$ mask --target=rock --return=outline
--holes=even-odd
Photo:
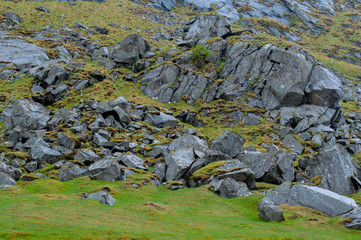
[[[41,11],[46,13],[50,13],[50,10],[48,8],[44,7],[38,7],[34,8],[38,11]]]
[[[323,151],[311,158],[305,172],[309,177],[313,177],[319,175],[322,179],[319,185],[321,187],[340,194],[352,194],[356,192],[356,189],[351,179],[352,176],[361,177],[358,176],[359,168],[353,160],[347,151],[340,145],[337,144]]]
[[[16,100],[11,103],[8,106],[0,115],[0,121],[5,122],[5,129],[8,130],[13,129],[17,126],[21,127],[23,131],[43,129],[46,126],[47,122],[50,118],[49,113],[50,111],[43,106],[33,101],[29,100]]]
[[[5,185],[12,186],[17,185],[16,181],[8,174],[0,171],[0,185]]]
[[[121,178],[121,170],[116,158],[105,158],[94,163],[89,166],[89,171],[88,169],[91,178],[95,180],[109,181],[113,181],[120,180]]]
[[[311,104],[323,106],[334,107],[339,101],[343,97],[344,93],[342,89],[342,80],[338,77],[328,69],[325,68],[318,65],[316,65],[313,69],[311,74],[310,79],[305,89],[309,103]]]
[[[252,193],[248,191],[247,185],[246,184],[242,182],[238,182],[231,178],[223,178],[225,179],[217,180],[211,182],[211,186],[213,186],[213,191],[222,197],[229,198],[231,198],[243,196],[248,196],[252,195]]]
[[[184,3],[187,4],[195,6],[197,10],[204,11],[210,11],[215,10],[216,13],[222,16],[224,16],[234,21],[238,21],[240,19],[240,15],[235,6],[235,2],[231,0],[221,0],[223,1],[215,0],[184,0]]]
[[[266,221],[273,221],[280,222],[285,220],[283,213],[279,207],[271,204],[260,204],[258,208],[259,210],[259,216]]]
[[[261,204],[268,204],[279,205],[284,204],[295,205],[299,205],[318,210],[330,216],[338,216],[346,213],[352,210],[357,207],[356,203],[353,199],[343,196],[331,191],[317,187],[313,186],[309,186],[298,184],[291,187],[289,182],[285,182],[267,195],[266,197],[262,199]]]
[[[61,181],[69,181],[73,179],[78,177],[83,176],[87,173],[87,170],[84,169],[75,164],[74,163],[72,167],[65,166],[60,169],[59,177],[58,180]]]
[[[282,141],[287,147],[298,155],[302,154],[304,147],[298,142],[296,138],[294,138],[291,134],[287,134]]]
[[[211,149],[217,150],[228,155],[232,158],[236,156],[240,153],[242,148],[245,141],[243,137],[236,133],[232,131],[228,131],[230,132],[225,132],[223,133],[214,140],[210,146]]]
[[[6,173],[7,174],[13,179],[16,181],[19,180],[22,174],[22,170],[18,169],[20,168],[10,166],[4,163],[5,162],[0,162],[0,172]],[[20,167],[19,165],[18,167]]]
[[[91,150],[89,149],[81,149],[77,151],[77,152],[74,156],[74,160],[82,162],[86,165],[88,165],[97,161],[101,158]]]
[[[146,170],[149,168],[147,167],[149,166],[145,165],[144,160],[139,157],[136,155],[132,153],[126,153],[119,156],[119,161],[123,163],[125,166],[133,168],[137,168]]]
[[[30,151],[30,155],[31,159],[36,160],[40,163],[43,161],[49,164],[53,164],[59,160],[61,158],[62,154],[59,152],[50,148],[49,146],[44,144],[42,140],[37,140],[31,148]]]
[[[114,62],[122,64],[133,64],[139,59],[143,58],[144,54],[148,51],[151,50],[151,46],[138,34],[132,34],[128,36],[111,52],[110,57]]]
[[[161,128],[168,127],[175,128],[177,125],[177,120],[174,116],[166,114],[162,112],[158,113],[160,114],[154,113],[148,113],[145,118],[144,121],[153,126]]]
[[[99,201],[101,203],[108,206],[114,206],[115,202],[115,200],[108,192],[104,191],[99,191],[101,192],[98,192],[90,194],[84,194],[82,197],[83,200],[90,199],[95,199]]]
[[[4,17],[8,18],[15,22],[19,24],[23,22],[22,21],[21,19],[16,13],[12,12],[8,12],[4,14]]]
[[[159,181],[161,182],[165,179],[166,171],[166,164],[162,162],[160,163],[159,163],[154,166],[154,171],[153,169],[152,173],[157,175],[159,177]]]
[[[41,87],[45,89],[49,87],[49,86],[58,85],[62,83],[70,77],[70,71],[63,66],[59,64],[53,64],[45,63],[41,65],[30,70],[30,74],[38,80],[40,80],[35,85]]]
[[[350,229],[359,230],[361,230],[361,208],[359,207],[354,209],[348,213],[344,215],[343,216],[343,217],[351,219],[351,222],[349,222],[345,223],[345,226]]]
[[[250,113],[248,114],[243,118],[242,122],[247,125],[251,125],[251,126],[260,124],[260,117],[253,113]]]
[[[192,164],[195,160],[195,158],[193,148],[189,147],[184,147],[176,150],[172,150],[165,158],[165,162],[167,166],[166,177],[165,176],[166,181],[170,181],[177,180],[181,179],[188,169]]]
[[[152,2],[147,3],[151,6],[151,7],[165,11],[169,11],[176,5],[177,1],[175,0],[156,0]]]
[[[273,152],[262,153],[257,151],[249,151],[247,150],[241,153],[238,157],[241,161],[247,165],[253,170],[255,179],[271,183],[280,184],[286,181],[294,181],[294,162],[295,156],[291,154],[288,154],[284,151],[277,149]]]
[[[72,150],[75,148],[75,144],[74,140],[67,136],[66,133],[62,132],[59,132],[57,138],[58,136],[58,139],[57,144],[66,148]]]
[[[226,18],[218,16],[201,15],[201,16],[194,19],[188,22],[184,27],[183,40],[197,39],[197,41],[204,40],[215,37],[220,37],[227,34],[231,33],[230,26],[230,22]]]
[[[311,73],[313,65],[303,56],[292,51],[286,51],[282,49],[274,49],[269,58],[273,61],[280,64],[278,70],[268,75],[265,86],[262,93],[262,100],[266,109],[274,109],[283,106],[291,106],[295,107],[301,104],[305,95],[304,90],[308,82],[309,77]]]

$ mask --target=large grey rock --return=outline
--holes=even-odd
[[[113,181],[120,180],[121,178],[121,170],[116,158],[107,158],[100,160],[90,165],[89,168],[88,172],[89,172],[91,178],[95,180],[109,181]]]
[[[59,132],[58,135],[58,139],[57,144],[66,148],[72,150],[75,148],[75,144],[74,140],[70,138],[67,134],[63,132]]]
[[[165,11],[171,11],[172,8],[176,5],[177,1],[175,0],[156,0],[148,3],[151,7]]]
[[[270,204],[260,204],[258,208],[259,210],[259,216],[263,219],[267,221],[273,221],[280,222],[285,220],[285,219],[281,210],[278,206]]]
[[[82,162],[87,165],[88,165],[97,161],[101,158],[91,150],[89,149],[81,149],[77,151],[77,152],[74,156],[74,160]]]
[[[83,200],[90,199],[95,199],[99,201],[101,203],[108,206],[114,206],[115,202],[115,200],[108,192],[104,191],[102,191],[98,192],[89,194],[84,194],[82,197]]]
[[[0,56],[0,61],[9,63],[13,64],[19,68],[35,66],[39,65],[49,60],[49,58],[46,53],[46,50],[33,44],[27,42],[21,39],[10,35],[6,32],[0,30],[0,52],[2,53]]]
[[[25,131],[32,130],[36,130],[44,128],[46,126],[47,122],[50,118],[49,113],[50,111],[43,106],[31,100],[16,100],[11,103],[8,106],[0,115],[0,121],[5,122],[5,129],[9,130],[13,129],[17,126],[19,126]]]
[[[128,36],[111,52],[110,57],[114,62],[122,64],[133,64],[139,59],[143,58],[146,52],[150,50],[151,50],[151,46],[138,34],[132,34]]]
[[[253,194],[248,190],[247,185],[243,182],[238,182],[235,180],[231,178],[223,178],[225,179],[216,180],[211,182],[211,186],[213,186],[213,191],[222,197],[228,198],[232,198],[244,196],[249,196]]]
[[[220,135],[214,140],[210,146],[211,149],[217,150],[229,155],[232,159],[240,153],[244,143],[245,143],[245,139],[241,136],[233,131],[228,131],[230,132],[225,132]]]
[[[61,158],[62,154],[59,152],[50,148],[49,146],[44,144],[43,141],[39,140],[34,143],[30,150],[30,155],[31,159],[36,160],[40,163],[43,162],[45,162],[49,164],[52,164],[56,162]]]
[[[136,155],[132,153],[125,153],[119,156],[119,161],[123,163],[125,166],[133,168],[137,168],[147,170],[149,166],[145,165],[144,160],[139,157]]]
[[[165,158],[165,162],[167,166],[167,169],[165,178],[167,181],[178,180],[183,177],[183,176],[191,165],[192,165],[195,160],[195,156],[194,153],[193,148],[189,147],[184,147],[174,150],[170,151],[170,152]]]
[[[17,185],[16,181],[8,174],[4,172],[2,172],[0,170],[0,185],[7,185],[12,186]]]
[[[343,97],[344,93],[342,89],[342,83],[341,79],[334,74],[330,70],[316,64],[313,69],[311,74],[310,79],[306,87],[305,91],[307,94],[308,100],[310,104],[318,105],[323,106],[334,107],[342,97]]]
[[[280,184],[286,181],[294,181],[294,162],[295,156],[291,154],[288,154],[284,151],[278,149],[274,152],[268,152],[264,153],[256,151],[245,151],[238,156],[239,160],[249,166],[253,171],[255,175],[255,179],[262,181],[271,183]]]
[[[17,167],[10,166],[3,162],[0,162],[0,172],[6,173],[7,174],[13,179],[16,181],[20,179],[22,174],[22,170],[21,170],[18,168],[16,168],[21,166],[17,165],[15,166]]]
[[[299,205],[318,210],[330,216],[338,216],[346,213],[352,210],[357,207],[356,203],[353,199],[343,196],[331,191],[317,187],[313,186],[309,186],[298,184],[291,187],[289,182],[285,182],[267,195],[265,198],[263,198],[260,204],[268,204],[279,205],[284,204],[295,205]]]
[[[351,179],[352,175],[358,177],[359,168],[345,149],[345,148],[338,144],[321,152],[317,155],[311,158],[310,162],[307,167],[305,172],[311,177],[319,175],[322,179],[319,185],[321,187],[332,191],[341,194],[352,194],[356,192],[355,187]]]
[[[61,181],[69,181],[73,179],[78,177],[83,176],[87,173],[87,170],[82,168],[75,164],[71,167],[65,166],[60,169],[59,176],[58,180]]]
[[[174,116],[166,114],[162,112],[158,113],[160,114],[154,113],[148,113],[145,118],[144,121],[148,123],[153,126],[162,128],[167,127],[175,128],[177,124],[177,120]]]
[[[38,81],[35,85],[41,87],[45,89],[49,87],[49,86],[58,85],[69,78],[70,76],[70,71],[63,66],[59,64],[58,64],[45,63],[41,65],[30,70],[30,74],[38,80]]]
[[[294,138],[291,134],[287,134],[282,141],[288,148],[298,155],[299,155],[304,151],[304,147],[298,142],[296,138]]]
[[[20,24],[21,22],[22,24],[22,20],[21,19],[16,13],[12,12],[6,12],[4,15],[4,17],[11,19],[11,20],[16,22]]]
[[[223,17],[217,16],[202,15],[186,23],[184,28],[183,39],[186,40],[196,39],[197,41],[211,38],[216,37],[220,37],[231,32],[230,27],[230,23],[228,19]]]
[[[184,0],[184,4],[189,4],[195,6],[197,10],[206,11],[210,11],[213,9],[211,8],[216,8],[216,11],[219,15],[227,17],[232,20],[237,21],[238,21],[240,17],[239,13],[235,7],[234,1],[230,0]]]
[[[348,228],[356,230],[361,230],[361,208],[359,207],[354,209],[348,213],[344,215],[343,216],[343,217],[351,219],[351,222],[348,222],[344,225]]]
[[[290,51],[286,51],[282,49],[274,49],[269,58],[276,63],[280,64],[278,70],[268,75],[265,87],[262,93],[262,100],[266,109],[274,109],[283,106],[292,106],[296,107],[302,103],[305,95],[304,90],[308,82],[308,80],[312,70],[313,64],[308,61],[303,55]]]

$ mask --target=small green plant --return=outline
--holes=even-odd
[[[300,20],[298,17],[293,14],[291,14],[290,17],[289,22],[291,27],[295,27]]]
[[[191,58],[193,62],[198,68],[202,69],[207,63],[207,57],[213,55],[213,52],[207,49],[203,44],[200,44],[193,47],[192,50]]]

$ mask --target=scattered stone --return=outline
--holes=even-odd
[[[114,206],[115,202],[115,200],[108,192],[104,191],[102,191],[98,192],[89,194],[83,194],[82,198],[83,200],[90,199],[95,199],[99,201],[102,204],[109,206]]]

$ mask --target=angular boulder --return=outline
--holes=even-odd
[[[88,171],[91,178],[95,180],[109,181],[113,181],[120,180],[121,178],[121,170],[116,158],[113,158],[110,157],[103,159],[96,162],[90,165]]]
[[[90,199],[95,199],[99,201],[102,204],[109,206],[114,206],[115,202],[115,200],[108,192],[104,191],[102,191],[98,192],[89,194],[84,194],[82,197],[83,200]]]
[[[245,143],[245,139],[241,136],[233,131],[228,131],[230,132],[225,132],[223,133],[214,140],[210,146],[211,149],[217,150],[228,155],[232,158],[236,157],[241,151],[244,143]]]
[[[145,165],[144,160],[139,157],[136,155],[132,153],[125,153],[119,156],[119,161],[125,165],[125,166],[133,168],[137,168],[147,170],[149,166]]]
[[[177,120],[174,116],[166,114],[162,112],[158,113],[160,114],[154,113],[148,113],[145,118],[144,121],[148,123],[153,126],[162,128],[166,127],[170,127],[175,128],[177,124],[178,121]]]
[[[231,178],[223,178],[225,179],[215,180],[210,183],[213,187],[213,191],[222,197],[227,198],[232,198],[244,196],[249,196],[253,194],[248,190],[246,183],[242,182],[238,182],[235,180]]]

